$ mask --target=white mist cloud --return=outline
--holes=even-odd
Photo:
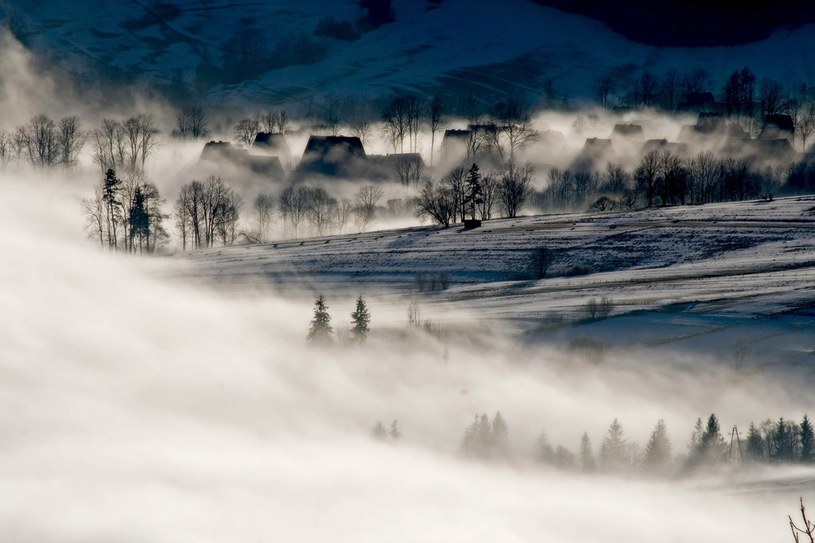
[[[582,429],[588,429],[597,445],[610,418],[621,417],[630,438],[643,442],[657,417],[668,418],[676,449],[681,450],[690,413],[716,409],[724,419],[749,410],[801,407],[806,403],[769,383],[739,385],[713,399],[710,395],[722,381],[715,373],[684,373],[621,361],[606,368],[584,366],[552,350],[511,348],[497,331],[493,350],[452,343],[446,356],[441,346],[406,349],[405,344],[373,339],[369,349],[322,352],[304,347],[311,300],[286,300],[264,290],[245,297],[199,290],[165,278],[176,262],[102,254],[82,239],[78,205],[63,186],[28,186],[6,178],[0,190],[0,282],[3,286],[0,309],[0,522],[9,541],[220,541],[295,539],[303,541],[511,541],[580,539],[611,542],[637,540],[768,541],[786,537],[785,514],[794,510],[796,491],[733,493],[726,480],[704,491],[691,482],[656,483],[574,475],[534,468],[523,461],[537,431],[546,429],[552,439],[574,449]],[[504,411],[519,464],[501,467],[460,461],[455,455],[464,428],[476,411]],[[367,436],[376,419],[399,419],[406,437],[397,445],[379,444]],[[371,305],[376,329],[380,314],[394,323],[403,308],[377,300]],[[330,301],[336,325],[351,308],[346,300]]]

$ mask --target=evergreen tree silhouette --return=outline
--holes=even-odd
[[[580,463],[581,469],[585,472],[590,473],[595,471],[596,465],[590,439],[587,432],[584,433],[581,438],[579,452]]]
[[[476,219],[476,210],[479,205],[483,203],[483,192],[481,182],[481,175],[478,166],[474,163],[469,170],[466,181],[464,199],[464,205],[472,219]]]
[[[800,461],[803,463],[811,463],[815,458],[815,441],[813,441],[813,426],[811,420],[805,414],[800,425]]]
[[[315,345],[329,345],[333,343],[333,329],[330,323],[331,319],[324,297],[322,294],[315,300],[314,313],[314,317],[311,323],[310,329],[307,336],[307,343]]]
[[[650,440],[646,446],[645,455],[643,462],[643,466],[646,471],[653,473],[657,473],[665,470],[669,464],[671,459],[671,445],[664,420],[660,419],[652,433]]]
[[[367,337],[369,331],[370,315],[365,302],[361,295],[359,296],[356,302],[356,306],[355,311],[351,313],[352,323],[351,321],[352,327],[350,330],[350,337],[352,341],[359,343],[364,343]]]

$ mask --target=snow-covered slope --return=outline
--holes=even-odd
[[[272,284],[288,295],[325,293],[334,298],[351,298],[361,292],[398,301],[404,294],[423,297],[427,313],[436,319],[501,322],[531,335],[570,345],[588,336],[601,345],[699,351],[726,359],[745,341],[763,363],[810,364],[815,347],[815,213],[815,198],[784,198],[769,202],[757,201],[621,213],[556,215],[489,221],[476,230],[419,228],[280,242],[272,244],[201,251],[180,257],[189,264],[183,276],[241,291]],[[532,279],[529,268],[531,254],[540,247],[550,250],[551,264],[544,279]],[[588,302],[612,299],[611,320],[586,320]],[[424,274],[424,286],[445,277],[450,287],[428,293],[417,292],[417,274]]]
[[[716,89],[729,71],[747,65],[757,74],[790,83],[809,81],[815,78],[815,52],[812,48],[815,26],[779,31],[763,42],[733,47],[703,48],[656,48],[633,43],[589,19],[533,4],[527,0],[445,0],[437,9],[427,10],[425,2],[395,0],[396,21],[364,34],[356,41],[323,40],[328,49],[325,59],[313,64],[290,66],[252,75],[245,82],[225,84],[205,78],[208,69],[221,69],[224,43],[245,25],[257,39],[272,48],[282,37],[300,33],[311,36],[319,20],[328,17],[353,22],[362,14],[355,1],[335,2],[320,0],[294,2],[278,0],[263,2],[215,0],[176,0],[178,15],[160,20],[152,17],[149,3],[81,0],[70,2],[28,2],[13,0],[8,3],[17,33],[37,48],[50,50],[52,56],[74,71],[89,73],[95,70],[154,83],[182,82],[190,89],[204,85],[212,102],[234,101],[291,102],[329,95],[382,95],[394,89],[426,90],[442,84],[461,94],[481,96],[507,92],[543,97],[546,81],[551,81],[556,97],[574,99],[590,95],[598,74],[613,72],[623,81],[645,67],[658,73],[673,67],[683,70],[703,66],[714,76]]]

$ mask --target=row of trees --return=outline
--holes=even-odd
[[[331,317],[324,297],[321,293],[315,301],[313,318],[306,338],[308,345],[329,346],[335,342],[335,334],[331,322]],[[356,301],[355,309],[351,314],[351,327],[348,332],[348,339],[353,343],[361,344],[365,342],[370,329],[369,327],[371,318],[367,305],[362,296],[359,296]]]
[[[456,168],[437,182],[428,179],[421,190],[416,203],[417,214],[421,217],[427,217],[446,227],[451,224],[467,218],[485,220],[492,218],[494,210],[498,207],[504,217],[515,218],[533,192],[532,179],[535,169],[529,164],[518,165],[510,161],[504,169],[482,177],[478,165],[474,163],[466,172],[463,168]]]
[[[110,169],[120,172],[131,173],[143,172],[146,162],[158,145],[158,130],[154,118],[147,114],[138,114],[123,120],[104,119],[99,127],[90,131],[83,130],[78,116],[66,117],[56,121],[45,115],[34,116],[27,124],[21,125],[11,132],[0,130],[0,166],[5,167],[14,162],[18,167],[25,162],[35,169],[44,170],[58,167],[68,170],[75,168],[78,164],[79,156],[88,141],[92,144],[93,159],[103,174]]]
[[[619,164],[610,163],[602,173],[553,169],[549,172],[547,187],[531,198],[539,209],[569,209],[578,210],[590,208],[599,212],[616,208],[629,209],[644,207],[736,201],[767,196],[779,191],[797,192],[810,182],[805,168],[793,167],[783,173],[769,169],[757,170],[748,159],[719,158],[707,151],[690,158],[683,158],[667,151],[652,151],[644,155],[632,172]],[[793,186],[794,179],[803,187]],[[797,172],[801,179],[792,177]]]
[[[639,471],[653,475],[666,475],[680,471],[725,463],[815,463],[815,445],[812,421],[805,415],[800,423],[781,419],[775,422],[768,419],[757,426],[751,423],[746,438],[742,439],[737,436],[735,427],[726,440],[715,414],[711,414],[705,422],[698,418],[685,455],[674,456],[672,443],[664,419],[657,422],[644,448],[626,438],[623,426],[616,418],[610,425],[596,455],[589,434],[584,432],[580,440],[577,454],[562,446],[553,446],[544,431],[536,438],[532,455],[535,461],[564,469],[591,472],[623,473]],[[474,420],[465,430],[460,447],[462,457],[484,460],[508,460],[513,458],[506,421],[498,411],[491,421],[486,414],[477,415]]]
[[[142,176],[131,174],[121,180],[113,169],[108,169],[99,184],[94,188],[94,197],[81,200],[89,236],[98,241],[101,247],[116,251],[151,253],[166,242],[169,236],[163,226],[164,216],[161,211],[163,201],[155,184],[148,181]]]
[[[175,225],[183,251],[189,247],[193,249],[211,247],[218,243],[225,246],[234,244],[238,236],[238,226],[243,202],[241,197],[224,183],[220,177],[210,176],[206,181],[194,180],[190,183],[182,186],[174,207]]]
[[[59,167],[68,170],[72,169],[77,165],[79,155],[88,137],[81,128],[79,118],[75,116],[66,117],[56,121],[45,115],[36,115],[26,124],[21,125],[11,132],[0,130],[0,167],[4,168],[13,163],[20,167],[24,162],[39,170]]]

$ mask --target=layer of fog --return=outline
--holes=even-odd
[[[668,539],[721,541],[776,540],[786,536],[785,514],[794,510],[798,488],[783,490],[784,477],[811,477],[810,472],[774,472],[767,486],[776,490],[742,493],[722,479],[662,483],[569,475],[528,464],[532,440],[542,430],[574,450],[584,429],[597,445],[612,417],[623,421],[628,437],[643,444],[657,419],[666,418],[677,453],[683,450],[695,418],[715,411],[726,425],[779,416],[798,418],[808,405],[806,383],[794,389],[758,378],[731,382],[730,375],[703,370],[714,362],[700,359],[695,371],[674,371],[671,359],[626,361],[599,368],[551,350],[515,348],[497,329],[475,342],[437,343],[428,337],[409,348],[376,335],[376,330],[404,326],[405,306],[397,301],[370,299],[374,333],[368,348],[321,351],[304,346],[312,300],[286,300],[267,290],[236,298],[164,282],[171,261],[110,256],[85,243],[71,190],[53,181],[36,187],[6,177],[0,189],[1,316],[0,373],[0,522],[8,539],[16,541],[228,541],[279,538],[312,541],[389,541],[498,539],[506,541],[585,539],[600,541]],[[500,411],[507,417],[516,465],[485,465],[456,458],[460,440],[474,413]],[[377,420],[398,419],[405,437],[397,445],[379,444],[368,435]],[[328,300],[337,325],[349,319],[351,300]]]

